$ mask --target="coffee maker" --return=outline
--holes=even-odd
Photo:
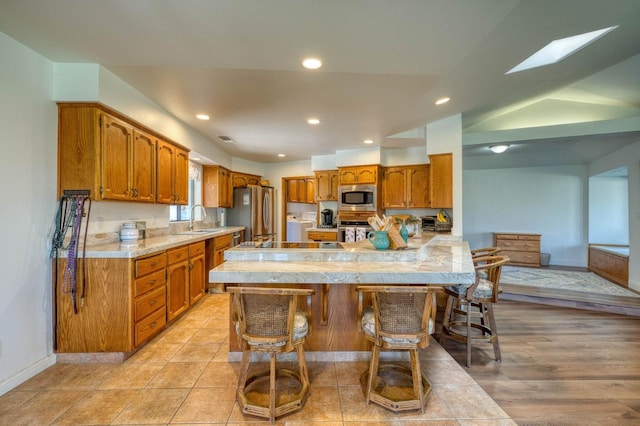
[[[324,227],[326,228],[333,227],[333,211],[330,209],[323,209],[320,213],[321,220],[320,223],[320,227]]]

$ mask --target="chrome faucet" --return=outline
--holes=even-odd
[[[202,204],[196,204],[191,207],[190,221],[189,224],[189,231],[192,231],[193,229],[194,213],[194,211],[196,207],[200,207],[202,210],[203,214],[203,218],[207,216],[206,210]]]

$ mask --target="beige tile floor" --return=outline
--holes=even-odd
[[[120,364],[57,364],[0,397],[0,425],[103,425],[234,424],[269,423],[259,418],[243,415],[235,402],[235,388],[239,367],[238,362],[228,362],[228,296],[224,294],[209,294],[180,319],[125,362]],[[360,375],[368,366],[367,361],[349,362],[308,361],[312,393],[301,411],[277,419],[277,424],[296,425],[440,425],[514,425],[507,415],[434,340],[421,354],[422,366],[432,385],[432,393],[424,415],[417,411],[397,414],[375,405],[366,405],[358,381]]]

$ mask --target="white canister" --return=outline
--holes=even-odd
[[[127,242],[134,241],[138,239],[139,233],[135,223],[123,223],[120,230],[120,241]]]

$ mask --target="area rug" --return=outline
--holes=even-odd
[[[500,282],[506,284],[530,286],[544,288],[576,291],[617,296],[640,297],[640,295],[617,285],[591,272],[568,271],[537,268],[530,268],[510,266],[503,267]]]

